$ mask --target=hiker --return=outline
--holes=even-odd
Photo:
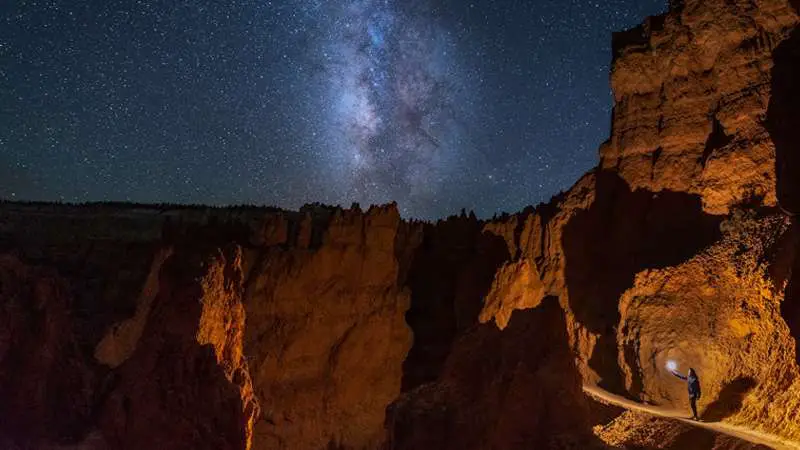
[[[688,382],[688,392],[693,415],[692,419],[699,420],[696,403],[701,396],[700,382],[693,368],[689,368],[688,375],[684,376],[679,373],[675,370],[672,370],[673,375]]]

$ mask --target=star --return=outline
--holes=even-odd
[[[319,202],[340,205],[398,202],[405,217],[434,219],[466,209],[485,217],[542,202],[570,185],[598,162],[597,147],[607,138],[612,103],[608,84],[611,32],[628,28],[667,8],[664,0],[609,0],[602,3],[579,0],[485,0],[466,2],[455,0],[245,0],[206,4],[91,0],[86,2],[7,2],[0,6],[0,180],[0,198],[30,200],[171,202],[220,205],[250,203],[295,209],[306,203]]]

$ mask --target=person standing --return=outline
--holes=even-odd
[[[689,367],[688,376],[683,376],[675,370],[672,370],[673,375],[687,382],[688,386],[688,391],[690,403],[693,414],[692,419],[699,420],[696,403],[701,398],[701,391],[699,379],[694,369]]]

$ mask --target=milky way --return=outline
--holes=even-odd
[[[438,218],[467,208],[484,217],[547,200],[597,163],[597,147],[607,138],[612,102],[608,82],[612,31],[625,29],[666,8],[665,0],[224,0],[213,2],[176,2],[172,0],[42,0],[0,2],[0,197],[20,200],[169,202],[223,205],[247,203],[296,208],[315,201],[342,206],[397,201],[404,217]]]
[[[470,104],[458,52],[450,31],[419,13],[427,9],[425,4],[405,1],[402,7],[390,0],[364,0],[353,2],[329,2],[315,12],[315,18],[325,18],[319,25],[324,31],[313,47],[317,54],[312,56],[321,67],[321,108],[326,111],[327,154],[324,162],[331,170],[331,181],[346,197],[367,204],[402,198],[406,210],[420,209],[435,201],[442,184],[455,166],[453,160],[468,154],[467,148],[460,155],[458,146],[460,114],[457,106]]]

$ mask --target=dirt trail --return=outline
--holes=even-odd
[[[638,403],[617,395],[608,392],[598,387],[587,385],[583,387],[584,392],[601,402],[612,404],[625,409],[644,413],[663,418],[676,420],[688,425],[723,434],[755,444],[764,445],[779,450],[800,450],[800,443],[789,441],[780,437],[749,429],[744,427],[721,422],[710,423],[706,422],[699,422],[689,419],[687,411],[679,411]]]

